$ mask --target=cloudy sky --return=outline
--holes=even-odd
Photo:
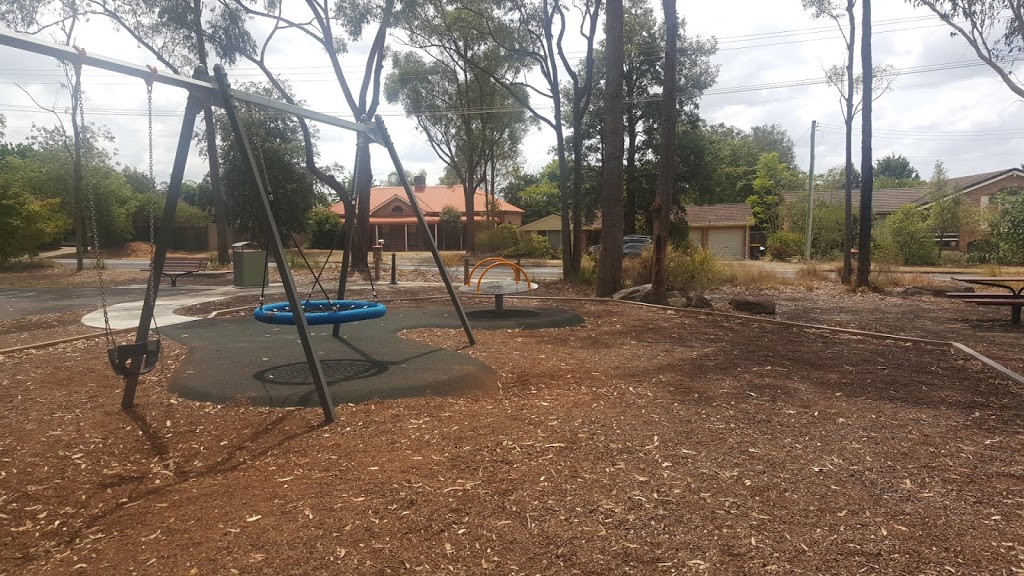
[[[890,92],[875,103],[875,158],[894,152],[906,155],[925,178],[930,176],[934,162],[941,159],[953,177],[1017,166],[1024,162],[1024,111],[1019,100],[977,58],[962,39],[950,37],[948,28],[929,12],[895,0],[875,1],[874,62],[903,70]],[[722,122],[745,128],[766,123],[782,124],[796,141],[798,161],[807,169],[812,119],[822,125],[817,135],[817,171],[842,163],[844,150],[839,99],[834,89],[817,83],[826,67],[844,62],[844,44],[832,22],[812,20],[802,9],[800,0],[718,0],[714,2],[680,2],[678,10],[687,19],[687,34],[719,39],[719,51],[714,61],[722,66],[717,85],[702,99],[701,112],[709,122]],[[57,85],[63,75],[52,60],[0,46],[0,110],[8,118],[7,140],[18,141],[28,136],[32,123],[53,124],[53,116],[39,110],[17,84],[32,94],[40,103],[64,111],[70,99]],[[144,169],[146,162],[145,88],[143,81],[103,71],[86,69],[87,119],[108,126],[117,138],[118,161]],[[272,68],[290,80],[297,93],[312,108],[347,118],[345,103],[324,54],[300,33],[281,33],[269,60]],[[157,85],[154,97],[157,180],[167,179],[185,100],[182,90]],[[381,109],[407,170],[425,169],[433,183],[444,167],[398,106],[384,104]],[[155,60],[130,40],[97,18],[78,26],[76,43],[92,53],[138,64],[152,64]],[[320,149],[326,161],[352,165],[354,138],[338,129],[322,127]],[[548,162],[553,138],[548,130],[539,128],[524,141],[524,160],[532,170]],[[352,83],[358,83],[364,59],[358,44],[342,63]],[[393,169],[384,153],[374,154],[374,176],[380,179]],[[193,149],[186,177],[200,179],[207,170]],[[261,77],[253,68],[237,67],[228,71],[235,83]],[[766,83],[788,87],[765,89]]]

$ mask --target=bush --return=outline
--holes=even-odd
[[[535,258],[550,259],[555,257],[554,251],[546,237],[531,234],[524,237],[513,247],[502,252],[503,256],[509,258]]]
[[[933,265],[939,262],[939,249],[934,239],[934,235],[929,226],[926,214],[912,205],[906,205],[884,220],[877,229],[873,239],[876,257],[879,262],[900,265]]]
[[[501,254],[515,246],[519,240],[516,227],[510,224],[503,224],[493,229],[478,233],[476,239],[476,250],[482,255],[492,255]]]
[[[799,233],[787,230],[779,230],[769,235],[766,241],[769,254],[776,260],[780,260],[797,256],[803,252],[804,244],[804,236]]]
[[[316,249],[339,249],[343,247],[344,241],[344,223],[337,215],[325,208],[318,208],[310,211],[308,219],[309,238],[309,247]]]
[[[714,253],[704,248],[696,248],[684,250],[669,247],[667,255],[667,282],[671,289],[682,290],[707,290],[721,284],[723,277],[720,262]],[[623,285],[628,287],[650,283],[652,278],[652,260],[649,248],[639,257],[623,259]]]

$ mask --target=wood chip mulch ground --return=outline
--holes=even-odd
[[[1024,568],[1024,389],[947,347],[868,339],[831,332],[608,303],[558,302],[587,318],[582,327],[555,330],[478,332],[479,345],[467,349],[461,330],[417,330],[403,335],[473,355],[495,368],[499,392],[461,398],[418,398],[339,406],[337,424],[320,427],[320,410],[275,410],[239,405],[217,406],[179,400],[163,390],[187,349],[166,341],[162,363],[139,387],[136,412],[120,411],[121,386],[107,367],[100,340],[0,356],[0,575],[32,574],[1015,574]]]

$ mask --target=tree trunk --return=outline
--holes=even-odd
[[[871,31],[871,0],[863,0],[862,40],[861,55],[863,84],[862,95],[862,147],[861,170],[862,174],[860,208],[860,224],[858,264],[856,283],[857,287],[867,287],[870,283],[872,224],[873,169],[872,156],[872,105],[873,93]]]
[[[207,153],[210,170],[211,198],[214,211],[214,216],[217,239],[218,264],[225,265],[229,263],[227,228],[227,212],[226,203],[221,184],[219,160],[219,156],[216,144],[216,130],[212,107],[206,106],[203,113],[206,132]],[[192,7],[192,15],[197,46],[197,54],[200,65],[209,72],[208,55],[202,23],[203,7],[203,0],[193,0]]]
[[[595,292],[598,297],[611,297],[621,286],[622,280],[623,200],[624,110],[623,93],[624,59],[623,0],[610,0],[606,5],[606,82],[604,112],[604,193],[602,219],[601,246],[598,267],[598,274]]]
[[[464,195],[464,200],[466,207],[465,244],[467,253],[473,254],[476,252],[475,243],[475,189],[468,183],[463,183]]]
[[[677,52],[677,31],[676,0],[662,0],[666,26],[666,45],[664,65],[664,85],[662,99],[662,115],[660,131],[661,145],[657,186],[657,198],[652,209],[654,220],[654,249],[652,269],[652,288],[648,296],[648,302],[667,305],[667,258],[672,200],[672,186],[675,174],[676,141],[675,136],[677,117],[675,100],[676,88]]]
[[[222,191],[219,162],[219,155],[216,140],[216,132],[212,107],[207,106],[203,111],[206,130],[206,140],[209,168],[211,192],[217,240],[218,263],[224,265],[229,263],[226,202]]]
[[[849,285],[852,280],[852,257],[853,235],[852,202],[853,173],[852,142],[853,116],[855,91],[854,82],[854,70],[856,25],[854,9],[855,5],[854,0],[848,0],[847,11],[849,22],[849,39],[847,59],[847,84],[845,125],[846,129],[845,140],[846,149],[845,166],[845,186],[844,223],[843,265],[841,280],[843,284]]]
[[[583,139],[579,137],[573,137],[573,155],[574,159],[573,174],[572,213],[572,267],[577,278],[582,258],[583,230],[582,216],[583,210],[582,204],[583,170]],[[574,118],[573,135],[581,135],[583,132],[582,128],[584,111],[580,110]],[[620,199],[616,211],[621,212],[622,201],[621,196],[621,153],[620,151],[619,162]],[[623,134],[620,130],[620,140]]]
[[[352,258],[353,266],[356,270],[369,271],[368,255],[372,240],[372,232],[370,223],[372,175],[369,142],[364,140],[358,147],[357,156],[360,165],[356,167],[358,180],[354,183],[357,208],[356,229],[356,235],[352,244]]]
[[[636,233],[636,166],[637,124],[630,119],[627,130],[628,143],[626,153],[625,184],[624,227],[624,234],[629,235]]]
[[[560,119],[556,119],[556,144],[559,168],[559,192],[561,228],[560,234],[562,261],[562,275],[565,280],[578,278],[578,270],[573,268],[571,247],[572,239],[570,227],[569,204],[569,179],[564,139]]]

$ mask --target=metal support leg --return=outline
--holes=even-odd
[[[409,183],[393,143],[380,115],[375,117],[378,134],[389,154],[396,170],[399,180],[406,193],[420,226],[424,229],[433,258],[464,330],[470,345],[475,345],[476,341],[468,320],[452,284],[437,248],[435,240],[426,222],[415,195]]]
[[[146,343],[148,339],[167,251],[173,239],[175,216],[197,114],[200,110],[199,98],[197,94],[190,92],[186,105],[162,217],[156,243],[147,292],[145,296],[135,339],[136,344]],[[132,359],[125,381],[122,400],[122,409],[129,410],[133,408],[139,377],[136,371],[143,358],[137,357]],[[196,70],[197,78],[202,70]]]
[[[238,119],[235,104],[224,68],[219,64],[214,67],[215,77],[223,99],[223,106],[235,137],[236,142],[249,165],[258,191],[261,221],[274,254],[275,260],[290,306],[293,311],[297,330],[323,411],[325,422],[330,423],[335,421],[334,407],[326,385],[326,380],[319,360],[313,348],[306,319],[292,275],[287,265],[280,233],[274,218],[269,198],[255,157],[244,129]]]

